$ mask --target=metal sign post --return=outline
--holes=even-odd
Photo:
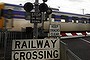
[[[42,12],[42,17],[41,22],[42,20],[42,25],[41,30],[42,28],[42,32],[43,34],[44,26],[44,12]]]
[[[38,38],[38,28],[37,27],[38,23],[36,21],[34,24],[33,36],[34,39]],[[38,0],[35,0],[35,15],[37,15],[39,11],[38,4]]]

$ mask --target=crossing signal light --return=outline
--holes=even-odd
[[[40,13],[41,12],[46,12],[48,8],[47,4],[43,3],[42,2],[39,6]]]
[[[47,2],[47,0],[43,0],[43,2]]]
[[[33,4],[29,2],[28,2],[24,4],[24,7],[23,7],[26,12],[30,12],[33,8]]]

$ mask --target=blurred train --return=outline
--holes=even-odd
[[[61,13],[58,9],[52,8],[52,12],[53,11],[51,15],[51,18],[47,18],[47,20],[44,20],[44,30],[45,32],[49,32],[49,24],[60,24],[61,28],[60,29],[61,32],[83,32],[90,31],[90,15],[85,15],[72,13],[62,12]],[[26,29],[26,27],[32,27],[33,29],[33,23],[30,23],[30,20],[27,20],[27,16],[25,10],[24,11],[23,6],[19,5],[10,4],[4,3],[0,3],[0,30],[3,30],[5,26],[5,24],[9,32],[10,31],[22,31]],[[41,27],[42,24],[40,23],[38,23],[38,28]],[[8,16],[11,15],[13,16]]]
[[[52,16],[52,23],[56,24],[60,24],[61,28],[61,32],[81,32],[90,31],[90,15],[86,14],[86,15],[77,14],[64,12],[57,11],[53,11]],[[46,22],[45,25],[45,29],[48,30],[48,28],[47,28],[49,23]]]

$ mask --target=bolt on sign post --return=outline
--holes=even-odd
[[[60,39],[56,39],[52,38],[50,39],[32,39],[18,40],[13,40],[12,43],[12,60],[60,60]]]

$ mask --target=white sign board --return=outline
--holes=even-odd
[[[53,59],[53,60],[56,59],[60,59],[60,40],[58,39],[28,39],[26,40],[13,40],[12,43],[12,60],[40,60]]]
[[[51,24],[50,27],[49,32],[49,36],[60,36],[60,25],[58,24]]]

